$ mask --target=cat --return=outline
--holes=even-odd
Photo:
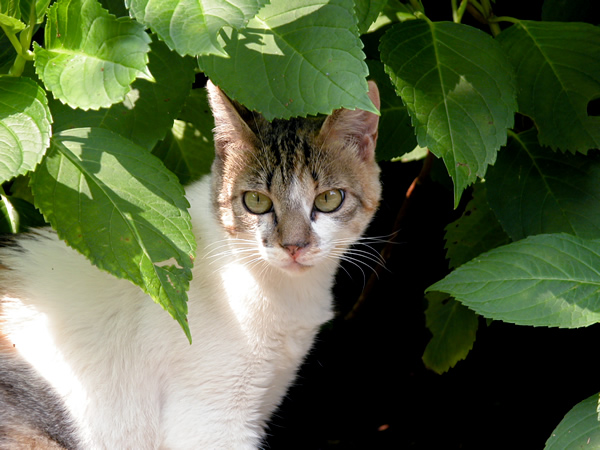
[[[60,241],[52,230],[43,228],[18,236],[0,251],[0,449],[47,448],[90,449],[246,449],[260,447],[269,418],[280,402],[321,326],[333,317],[331,288],[341,257],[366,229],[380,202],[379,168],[374,158],[379,116],[367,111],[339,109],[327,117],[268,121],[229,98],[209,80],[207,89],[214,120],[215,159],[210,174],[186,189],[198,252],[189,291],[189,322],[194,342],[190,345],[176,322],[136,286],[93,267],[85,258]],[[369,97],[379,109],[379,94],[375,83],[369,81]]]

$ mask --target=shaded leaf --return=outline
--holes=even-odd
[[[5,234],[17,233],[19,229],[19,216],[17,212],[12,203],[8,197],[2,193],[0,193],[0,233]]]
[[[16,51],[5,33],[0,33],[0,74],[7,74],[12,66],[17,55]]]
[[[429,287],[428,291],[446,292],[479,314],[486,317],[522,325],[551,326],[572,328],[587,326],[600,321],[600,241],[587,240],[565,234],[551,234],[534,236],[492,250],[459,267],[443,279]]]
[[[499,154],[497,164],[488,171],[487,180],[489,204],[496,214],[503,227],[514,241],[535,234],[565,232],[586,238],[600,238],[600,156],[596,151],[586,156],[556,153],[539,145],[536,132],[533,130],[511,137],[508,146]]]
[[[126,6],[125,1],[121,0],[99,0],[103,7],[109,11],[109,12],[117,17],[124,17],[129,16],[129,12]]]
[[[51,126],[52,119],[49,111],[45,92],[33,80],[26,78],[0,77],[0,183],[33,169],[42,158],[50,142]]]
[[[462,216],[445,227],[445,242],[446,256],[449,260],[449,267],[455,268],[474,258],[482,253],[510,242],[510,238],[506,234],[488,203],[485,189],[491,185],[487,181],[485,185],[477,184],[473,191],[473,197],[466,207]]]
[[[159,157],[170,170],[177,175],[181,183],[185,185],[197,179],[202,175],[209,173],[214,157],[214,146],[212,130],[214,123],[208,103],[205,89],[196,89],[190,95],[180,116],[184,120],[176,120],[167,138],[153,150],[153,154]]]
[[[542,145],[557,149],[584,152],[592,148],[600,148],[600,117],[589,116],[587,112],[588,103],[600,96],[600,29],[589,24],[574,23],[520,21],[498,35],[498,41],[504,48],[517,73],[519,111],[533,119],[539,131],[539,140]]]
[[[438,292],[431,292],[427,294],[428,306],[426,313],[426,324],[433,336],[427,346],[423,355],[423,362],[430,369],[439,374],[443,373],[455,366],[457,362],[466,358],[475,341],[478,324],[478,318],[475,313],[448,296]]]
[[[52,92],[57,99],[75,108],[88,109],[98,109],[123,101],[136,77],[146,74],[147,53],[149,49],[150,38],[141,25],[127,18],[116,18],[101,7],[97,0],[59,0],[50,8],[45,33],[45,49],[34,43],[35,63],[36,71],[48,90]]]
[[[46,158],[32,177],[32,187],[36,204],[60,237],[91,260],[97,266],[121,278],[127,279],[139,286],[170,313],[181,325],[189,339],[189,329],[186,321],[187,307],[186,291],[191,277],[191,270],[195,249],[195,243],[183,190],[177,180],[156,157],[118,135],[103,129],[74,129],[61,132],[54,137]],[[172,258],[176,261],[177,266],[158,264]]]
[[[19,0],[19,4],[21,12],[21,17],[24,22],[28,24],[30,23],[30,16],[33,10],[36,17],[34,23],[39,24],[43,22],[49,5],[52,0]]]
[[[368,89],[366,78],[368,72],[354,14],[352,0],[277,0],[263,8],[255,18],[251,19],[245,29],[238,31],[230,29],[221,31],[219,38],[228,57],[204,56],[199,57],[200,66],[212,80],[230,96],[250,109],[260,112],[268,119],[311,115],[320,113],[329,114],[335,109],[342,107],[353,109],[357,108],[377,112],[367,95]],[[252,88],[248,90],[248,80],[252,80]]]
[[[18,19],[20,19],[21,15],[20,10],[20,1],[16,0],[3,0],[0,4],[0,16],[4,15]],[[2,23],[1,20],[0,18],[0,23]]]
[[[587,448],[592,449],[600,447],[600,423],[598,420],[598,403],[599,395],[595,394],[575,406],[572,410],[568,412],[547,441],[545,446],[545,450],[555,450]]]
[[[542,6],[542,20],[548,22],[554,21],[569,22],[585,22],[597,24],[600,18],[598,14],[599,11],[595,7],[594,3],[587,0],[545,0]]]
[[[0,194],[0,233],[17,233],[27,231],[29,228],[40,227],[47,225],[40,213],[32,204],[18,197]]]
[[[380,62],[371,60],[368,63],[370,73],[369,78],[375,81],[379,88],[381,103],[380,111],[381,115],[379,126],[376,155],[378,160],[391,160],[408,153],[414,150],[417,145],[416,138],[410,120],[409,114],[400,97],[396,95],[394,88],[391,84],[389,77],[384,71],[383,66]]]
[[[387,0],[354,0],[355,8],[355,12],[358,19],[358,25],[359,33],[362,34],[366,33],[378,17],[383,10],[387,3]]]
[[[182,55],[196,55],[216,54],[227,56],[222,44],[217,38],[220,30],[224,27],[230,27],[234,29],[242,29],[268,0],[126,0],[127,6],[136,19],[150,28],[173,49]]]
[[[442,158],[454,183],[454,197],[456,206],[463,190],[478,177],[483,177],[489,164],[494,164],[497,150],[506,143],[506,130],[513,126],[514,113],[517,108],[513,72],[501,48],[490,36],[474,28],[460,24],[419,20],[399,23],[386,32],[381,42],[381,58],[397,90],[407,107],[412,119],[419,145],[428,148],[437,156]]]

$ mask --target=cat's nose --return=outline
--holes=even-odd
[[[307,247],[308,243],[301,242],[303,243],[287,244],[282,244],[282,247],[285,248],[292,258],[296,259],[304,248]]]

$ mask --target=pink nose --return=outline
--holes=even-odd
[[[295,256],[297,252],[299,252],[301,248],[301,247],[294,245],[288,245],[284,247],[286,248],[286,249],[290,254],[291,256]]]
[[[282,247],[284,247],[289,254],[294,260],[299,257],[303,249],[305,248],[307,244],[283,244]]]

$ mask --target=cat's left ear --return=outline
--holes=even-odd
[[[378,128],[379,116],[371,112],[358,109],[354,110],[341,109],[335,110],[325,121],[320,132],[320,136],[325,142],[340,141],[350,145],[354,144],[357,145],[360,157],[365,161],[373,161],[378,134]],[[380,110],[380,100],[379,91],[374,81],[368,81],[369,90],[368,95],[374,105]]]

